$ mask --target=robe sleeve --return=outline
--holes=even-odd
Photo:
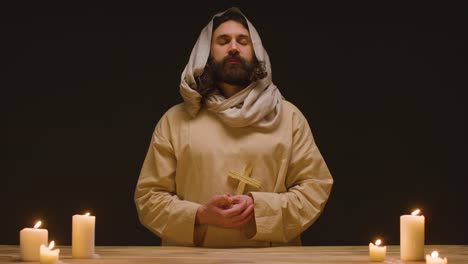
[[[297,237],[311,225],[320,215],[327,201],[331,191],[333,183],[333,179],[327,166],[313,138],[310,128],[306,119],[299,111],[294,111],[292,119],[293,124],[291,154],[288,166],[286,178],[284,183],[287,191],[282,193],[268,192],[251,192],[249,195],[254,199],[254,219],[250,224],[251,228],[246,228],[246,234],[250,239],[255,240],[285,243]]]
[[[137,182],[134,198],[140,222],[147,228],[161,238],[185,246],[194,246],[194,230],[196,213],[200,205],[193,202],[182,200],[176,195],[176,190],[175,175],[177,162],[173,147],[171,143],[167,138],[169,133],[165,127],[169,122],[163,117],[158,124],[152,137],[151,143]]]

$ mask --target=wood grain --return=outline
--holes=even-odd
[[[402,261],[399,257],[399,246],[387,246],[387,256],[385,262],[369,262],[368,246],[329,246],[295,247],[249,248],[227,249],[211,249],[207,248],[143,246],[96,246],[96,253],[100,257],[95,259],[71,259],[71,246],[57,246],[61,249],[60,256],[61,263],[100,264],[127,264],[142,263],[183,264],[187,263],[202,264],[268,264],[289,263],[294,264],[301,263],[316,264],[320,263],[337,264],[377,263],[392,264],[418,264],[425,263],[425,261]],[[468,264],[468,245],[426,245],[425,250],[426,254],[430,254],[433,250],[437,250],[441,257],[447,257],[450,264]],[[0,264],[9,263],[22,263],[19,259],[19,245],[0,245]]]

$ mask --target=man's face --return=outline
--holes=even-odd
[[[219,25],[213,33],[211,44],[211,50],[210,54],[216,76],[219,81],[235,85],[243,85],[249,82],[250,77],[254,67],[253,64],[253,59],[254,53],[249,31],[241,24],[235,21],[230,20]]]

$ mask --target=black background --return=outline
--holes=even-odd
[[[115,2],[17,2],[1,6],[1,145],[0,244],[18,244],[20,229],[32,226],[40,218],[57,244],[71,245],[71,215],[88,211],[96,216],[96,245],[158,245],[159,239],[139,224],[133,201],[134,189],[155,123],[169,107],[182,101],[178,91],[180,76],[200,31],[214,14],[231,6],[239,6],[259,32],[272,61],[273,80],[286,98],[298,106],[308,119],[318,145],[334,177],[335,185],[322,215],[303,235],[304,245],[365,245],[379,236],[387,244],[399,244],[399,216],[420,207],[426,218],[426,244],[468,244],[466,173],[466,101],[461,91],[466,88],[467,59],[466,48],[466,6],[440,1],[435,4],[419,1],[351,1],[319,3],[302,1],[265,2],[253,1],[178,1],[169,6],[155,1],[119,4]]]

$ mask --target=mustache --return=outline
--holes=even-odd
[[[229,60],[234,59],[239,61],[244,65],[246,64],[246,60],[243,58],[238,54],[230,54],[226,56],[225,56],[222,61],[223,65],[224,64]]]

